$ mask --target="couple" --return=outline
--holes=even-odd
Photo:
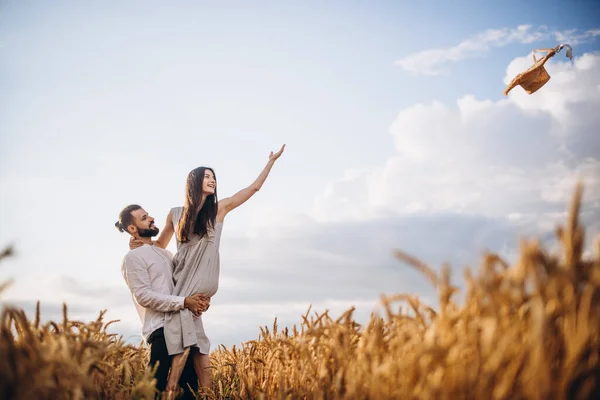
[[[212,387],[209,360],[210,342],[204,331],[201,314],[208,309],[211,297],[217,292],[220,268],[219,246],[224,218],[231,211],[244,203],[261,188],[275,162],[286,148],[284,144],[277,153],[270,152],[268,163],[259,176],[251,185],[228,198],[218,201],[214,170],[204,167],[198,167],[189,173],[186,184],[186,195],[183,207],[172,208],[167,217],[164,229],[155,242],[150,239],[160,233],[151,216],[137,204],[123,208],[115,225],[121,232],[128,232],[132,237],[130,243],[131,251],[123,258],[122,271],[143,324],[142,331],[144,339],[150,346],[150,367],[159,361],[159,365],[156,375],[158,390],[174,393],[179,390],[179,382],[186,387],[188,382],[194,389],[199,377],[201,386],[208,389]],[[175,233],[178,250],[174,256],[165,249]],[[184,351],[189,348],[191,358]]]

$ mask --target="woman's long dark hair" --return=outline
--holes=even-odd
[[[217,214],[218,206],[217,189],[215,184],[215,192],[207,197],[201,209],[200,208],[205,171],[209,170],[213,173],[216,183],[216,176],[211,168],[205,167],[199,167],[189,172],[186,184],[186,194],[182,216],[179,222],[177,233],[177,237],[180,242],[184,243],[189,241],[189,236],[193,233],[202,237],[206,235],[210,229],[214,228]]]

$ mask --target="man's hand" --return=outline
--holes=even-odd
[[[190,310],[195,316],[199,316],[209,308],[210,304],[210,297],[205,296],[199,293],[196,293],[192,295],[185,298],[184,303],[184,307]]]
[[[204,296],[203,295],[201,300],[202,302],[201,312],[206,312],[210,306],[210,297]]]

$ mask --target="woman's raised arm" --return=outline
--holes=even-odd
[[[270,152],[269,160],[261,173],[253,183],[247,187],[239,191],[232,196],[219,201],[217,219],[222,222],[224,218],[229,212],[243,204],[249,199],[258,191],[259,191],[269,174],[271,169],[275,162],[282,154],[285,148],[285,143],[277,153]]]

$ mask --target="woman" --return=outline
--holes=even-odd
[[[217,197],[216,177],[212,168],[198,167],[189,173],[186,184],[186,197],[183,207],[172,208],[168,215],[164,229],[155,244],[165,249],[173,236],[176,233],[177,251],[173,259],[173,277],[175,284],[174,295],[185,296],[198,292],[210,298],[217,292],[220,272],[219,246],[224,219],[229,212],[243,204],[261,188],[275,162],[281,155],[285,148],[284,144],[277,153],[270,152],[268,163],[256,180],[249,186],[230,197],[219,201]],[[166,391],[177,391],[180,376],[186,361],[185,349],[190,348],[196,372],[199,378],[201,386],[208,388],[212,387],[209,358],[210,342],[204,331],[201,317],[194,317],[190,310],[185,309],[178,312],[166,314],[164,332],[169,354],[174,355]],[[136,243],[132,243],[130,247],[136,247]]]

